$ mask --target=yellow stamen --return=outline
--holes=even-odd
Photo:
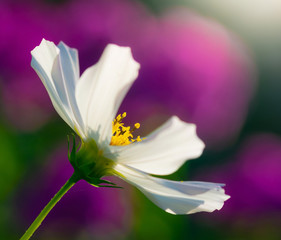
[[[118,146],[123,145],[127,145],[134,142],[139,142],[143,140],[138,135],[136,139],[134,139],[132,134],[136,129],[140,128],[140,124],[138,123],[135,124],[132,130],[130,127],[125,127],[123,122],[121,121],[126,117],[126,113],[125,111],[122,115],[120,114],[116,117],[112,123],[112,136],[110,145],[116,145]]]

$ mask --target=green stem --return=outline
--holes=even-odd
[[[27,230],[20,240],[28,240],[33,234],[41,224],[42,222],[48,214],[57,203],[70,188],[79,180],[80,180],[74,173],[72,176],[65,184],[56,194],[45,207],[37,217]]]

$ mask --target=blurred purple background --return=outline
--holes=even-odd
[[[173,216],[161,211],[130,186],[120,183],[125,189],[97,189],[84,182],[77,184],[62,200],[42,225],[35,238],[40,239],[141,239],[148,238],[177,239],[264,239],[279,239],[281,232],[278,228],[281,198],[279,187],[281,180],[281,123],[281,110],[276,100],[281,100],[279,94],[275,93],[280,85],[281,72],[269,62],[270,52],[258,50],[268,45],[258,45],[244,32],[216,14],[195,6],[192,1],[181,3],[168,4],[152,1],[107,0],[55,1],[15,1],[1,0],[0,5],[0,52],[1,108],[0,137],[3,143],[0,149],[3,157],[0,161],[0,184],[6,187],[0,197],[3,218],[0,222],[1,239],[18,239],[47,202],[71,175],[72,169],[67,159],[66,136],[72,132],[58,117],[40,80],[30,66],[31,57],[30,52],[44,38],[55,42],[64,41],[67,45],[78,49],[81,73],[88,67],[97,62],[105,46],[109,43],[132,47],[134,57],[141,65],[139,76],[123,103],[119,112],[127,111],[127,124],[141,123],[140,135],[145,136],[172,115],[177,115],[183,120],[197,124],[197,133],[206,144],[206,150],[200,159],[187,163],[172,179],[202,180],[226,183],[226,192],[232,197],[221,211],[214,214],[200,214],[193,216]],[[280,50],[277,44],[274,53],[275,58]]]

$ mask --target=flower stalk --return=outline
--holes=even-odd
[[[73,187],[76,182],[80,180],[80,178],[74,173],[70,178],[55,195],[40,213],[30,226],[25,233],[20,239],[21,240],[27,240],[31,238],[33,234],[41,224],[45,218],[48,214],[58,202],[68,191],[71,187]]]

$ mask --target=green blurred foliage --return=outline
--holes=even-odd
[[[47,164],[44,160],[48,154],[57,148],[58,143],[66,139],[67,134],[71,133],[70,128],[64,124],[62,120],[59,119],[44,126],[36,132],[18,132],[6,123],[0,123],[0,151],[1,155],[0,162],[0,216],[0,239],[5,239],[10,240],[19,238],[20,231],[17,225],[19,220],[19,216],[14,205],[15,204],[18,192],[24,184],[29,175],[34,173],[38,168],[42,169]]]
[[[17,181],[20,179],[22,172],[22,163],[19,157],[19,151],[16,136],[9,130],[2,125],[0,127],[0,151],[1,155],[0,164],[0,190],[1,188],[0,197],[0,202],[4,201],[11,192],[17,185]]]

